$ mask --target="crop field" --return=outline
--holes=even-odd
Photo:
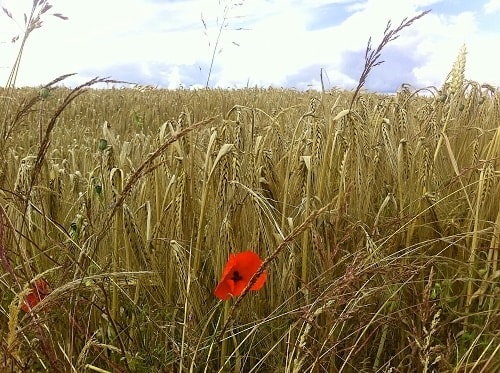
[[[321,69],[321,92],[271,88],[168,90],[129,85],[106,78],[95,78],[75,88],[62,88],[71,73],[37,88],[15,88],[26,41],[48,16],[68,20],[45,0],[34,0],[31,13],[24,13],[24,30],[11,40],[21,42],[6,85],[0,92],[0,372],[289,372],[500,372],[500,89],[465,79],[466,50],[464,45],[442,87],[413,87],[402,82],[394,95],[374,94],[363,89],[372,69],[381,64],[381,51],[405,29],[429,13],[430,9],[393,26],[389,20],[379,45],[366,44],[364,68],[354,91],[325,88]],[[208,88],[221,36],[230,18],[231,3],[226,3],[214,44],[207,80]],[[19,25],[11,11],[2,5],[2,15]],[[202,15],[205,34],[209,31]]]
[[[454,67],[444,87],[419,90],[403,84],[394,96],[333,90],[301,92],[282,89],[205,90],[117,89],[92,89],[93,81],[79,88],[3,89],[0,93],[2,122],[0,148],[0,371],[103,372],[487,372],[500,371],[500,296],[499,292],[500,192],[500,91],[463,78],[463,69]],[[222,275],[230,255],[250,251],[235,273],[231,279]],[[242,279],[245,286],[230,294],[226,287]],[[248,259],[256,266],[245,279]]]

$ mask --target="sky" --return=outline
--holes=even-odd
[[[210,87],[230,88],[259,87],[281,87],[301,90],[321,88],[321,75],[326,89],[354,89],[363,70],[366,45],[370,36],[374,49],[381,42],[388,20],[396,28],[405,17],[411,18],[428,9],[432,11],[401,32],[399,38],[388,44],[382,52],[381,59],[384,63],[374,68],[367,79],[365,88],[370,91],[394,93],[403,82],[418,88],[433,86],[441,88],[463,44],[467,49],[465,78],[500,87],[500,0],[204,0],[47,0],[52,7],[42,15],[43,26],[32,32],[26,42],[17,79],[16,86],[37,86],[45,84],[62,74],[78,73],[64,81],[65,86],[75,86],[98,76],[169,89],[204,87],[208,82]],[[0,5],[12,15],[12,19],[0,10],[0,85],[5,85],[21,44],[25,13],[29,16],[34,0],[0,0]],[[22,35],[16,43],[10,41],[17,35]],[[68,20],[61,19],[53,14],[63,14]]]

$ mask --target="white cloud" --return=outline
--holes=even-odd
[[[168,86],[169,89],[175,89],[179,88],[182,84],[181,77],[178,66],[174,66],[168,74],[167,74],[166,78],[169,83]]]
[[[442,84],[451,68],[460,48],[464,43],[467,45],[473,43],[472,35],[475,35],[477,28],[474,15],[470,13],[463,13],[457,16],[442,16],[431,14],[425,17],[422,21],[416,28],[415,38],[417,38],[417,46],[416,53],[421,56],[425,57],[425,62],[420,66],[415,68],[414,72],[419,81],[424,85],[431,85]]]
[[[484,6],[484,11],[488,14],[490,14],[498,12],[500,9],[500,0],[489,0]]]
[[[49,15],[42,29],[34,31],[27,43],[19,76],[19,84],[42,84],[63,73],[74,72],[113,74],[113,78],[128,80],[127,71],[138,74],[150,84],[160,84],[172,88],[187,82],[204,85],[211,56],[209,44],[214,45],[224,8],[214,0],[155,1],[141,0],[48,0],[55,7],[49,12],[59,12],[69,17],[68,22]],[[372,35],[372,45],[376,48],[382,37],[387,22],[390,18],[395,28],[404,17],[411,17],[436,4],[443,10],[448,2],[436,0],[410,0],[404,1],[382,0],[254,0],[243,2],[242,6],[232,8],[220,40],[221,53],[216,55],[211,82],[222,87],[253,85],[317,85],[321,66],[328,72],[332,86],[351,87],[356,84],[357,75],[346,71],[345,57],[363,53],[368,38]],[[500,85],[499,58],[491,51],[492,45],[499,45],[500,29],[483,30],[481,17],[499,10],[499,1],[480,0],[475,12],[456,12],[451,1],[447,11],[434,12],[418,20],[390,45],[400,48],[389,55],[396,58],[402,53],[412,54],[403,60],[411,65],[402,68],[413,72],[420,85],[441,84],[450,69],[461,45],[465,43],[469,51],[466,74],[468,78]],[[20,29],[4,15],[0,13],[0,42],[0,84],[6,81],[9,70],[1,67],[13,63],[19,44],[11,45],[9,40]],[[323,18],[319,27],[312,30],[308,27],[318,21],[318,11],[313,8],[323,6],[335,13],[332,3],[337,3],[346,19]],[[29,11],[33,0],[0,0],[0,4],[8,6],[22,25],[22,10]],[[371,74],[391,74],[386,69],[377,67]],[[208,25],[208,35],[204,34],[201,15]],[[375,80],[383,81],[383,75]],[[191,76],[194,71],[197,81]],[[240,27],[246,30],[232,30]]]
[[[500,71],[494,66],[500,66],[500,55],[491,52],[491,47],[499,44],[499,34],[479,30],[478,21],[475,14],[469,12],[465,12],[453,17],[431,15],[422,21],[418,30],[421,39],[418,44],[417,52],[426,57],[426,62],[414,70],[416,76],[423,85],[438,84],[443,83],[455,60],[462,45],[465,44],[468,50],[465,75],[468,79],[500,85]]]

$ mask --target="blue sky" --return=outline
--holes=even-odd
[[[232,0],[47,0],[54,7],[45,14],[43,27],[34,31],[27,42],[17,86],[44,84],[64,73],[79,73],[67,81],[66,85],[74,85],[98,76],[110,76],[115,79],[169,88],[204,86],[208,77],[211,57],[225,6],[231,6],[215,59],[210,81],[211,87],[234,88],[257,85],[303,89],[320,89],[320,70],[325,72],[327,88],[353,89],[363,68],[365,46],[370,35],[375,48],[381,39],[388,20],[397,26],[404,17],[412,17],[427,9],[433,10],[405,31],[383,51],[382,59],[386,62],[373,70],[365,86],[370,91],[393,92],[404,82],[416,87],[441,86],[463,44],[468,48],[466,78],[500,87],[500,0]],[[15,21],[0,12],[0,84],[5,84],[20,43],[11,44],[12,37],[22,32],[24,12],[30,11],[33,0],[0,0],[0,4],[11,12]],[[49,13],[61,13],[70,18],[65,22]],[[208,27],[203,26],[202,17]]]

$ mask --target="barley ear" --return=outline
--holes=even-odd
[[[450,91],[451,95],[456,93],[459,92],[463,85],[464,81],[465,70],[467,50],[464,44],[460,49],[457,58],[454,63],[451,71],[448,76],[447,83],[449,83]]]

